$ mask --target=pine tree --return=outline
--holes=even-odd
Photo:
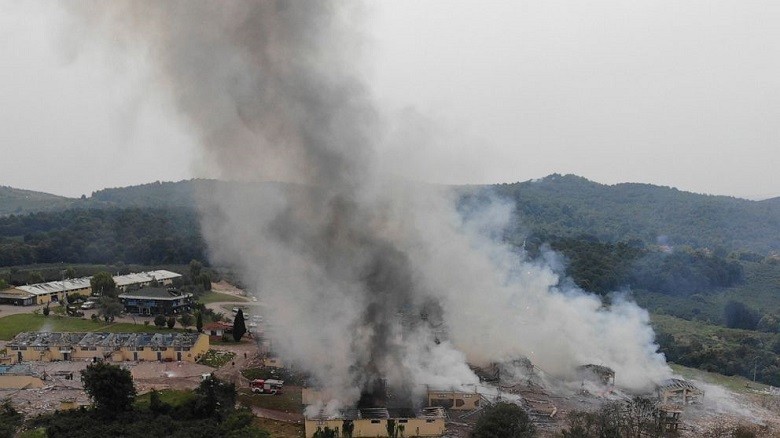
[[[241,309],[239,309],[234,319],[233,328],[233,332],[232,330],[233,337],[236,342],[240,341],[243,336],[246,332],[246,327],[243,312]]]
[[[196,311],[196,328],[199,333],[202,332],[203,328],[203,323],[202,314],[199,310],[197,313]]]

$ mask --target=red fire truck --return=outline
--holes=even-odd
[[[267,394],[278,395],[282,394],[283,381],[279,380],[271,379],[255,379],[250,382],[250,388],[253,393],[260,394]]]

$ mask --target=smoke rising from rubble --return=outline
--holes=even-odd
[[[245,184],[218,185],[215,193],[201,194],[202,227],[214,262],[234,265],[268,308],[266,319],[277,351],[288,361],[303,367],[344,403],[354,404],[383,378],[394,395],[404,398],[425,385],[456,386],[478,381],[465,362],[501,360],[524,355],[551,375],[566,376],[582,363],[597,363],[614,367],[621,385],[637,389],[669,374],[662,357],[656,354],[646,312],[627,302],[616,302],[609,311],[602,308],[599,300],[575,290],[559,290],[557,275],[548,267],[527,261],[494,238],[511,218],[511,209],[497,201],[465,220],[455,209],[455,197],[449,189],[403,182],[378,174],[373,147],[382,135],[381,118],[359,76],[362,9],[348,2],[243,1],[231,2],[168,1],[158,2],[126,1],[71,4],[80,22],[121,46],[141,49],[154,66],[153,88],[169,94],[182,118],[197,134],[208,161],[217,167],[224,178]],[[257,184],[258,180],[287,182]]]

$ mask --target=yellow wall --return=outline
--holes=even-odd
[[[408,437],[438,437],[444,434],[445,430],[444,419],[440,418],[431,419],[419,418],[411,418],[409,419],[395,419],[396,426],[403,424],[404,428],[403,436]],[[355,438],[364,437],[368,438],[383,437],[387,437],[387,419],[381,419],[373,420],[369,419],[358,419],[353,421],[354,426],[353,437]],[[307,419],[305,422],[305,434],[306,438],[312,438],[317,430],[318,427],[324,430],[326,426],[332,430],[338,428],[340,432],[344,423],[341,419],[333,420],[313,420]],[[407,423],[399,423],[405,420]]]
[[[449,391],[428,391],[428,406],[440,406],[452,409],[453,410],[475,410],[479,408],[480,400],[480,395],[477,393],[472,393]]]
[[[38,295],[36,297],[37,304],[43,304],[48,303],[52,301],[52,295],[56,295],[59,301],[63,301],[66,293],[70,296],[75,295],[79,295],[87,297],[91,295],[91,287],[86,287],[88,288],[77,289],[64,292],[54,292],[46,294]]]
[[[117,351],[104,349],[98,346],[93,350],[84,350],[76,345],[70,353],[70,360],[89,360],[95,357],[101,359],[105,358],[114,361],[132,361],[136,359],[134,353],[137,353],[138,360],[151,361],[158,361],[157,352],[161,353],[160,360],[176,361],[178,357],[175,347],[167,347],[154,350],[150,347],[146,347],[138,351],[124,347]],[[12,363],[16,363],[18,359],[18,352],[22,351],[22,361],[52,361],[65,360],[65,355],[61,352],[59,347],[48,347],[42,350],[35,350],[35,347],[27,347],[27,350],[8,350],[8,354],[11,358]],[[200,334],[195,344],[187,351],[181,350],[181,360],[194,362],[210,348],[208,335]]]

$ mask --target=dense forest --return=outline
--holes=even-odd
[[[669,295],[682,296],[731,286],[742,283],[744,279],[743,267],[736,258],[702,249],[681,248],[674,251],[655,247],[647,247],[638,240],[617,243],[603,242],[594,236],[564,237],[549,235],[543,237],[533,236],[526,241],[526,249],[532,258],[537,256],[545,245],[563,255],[566,263],[566,274],[582,289],[594,293],[603,294],[624,289],[637,289]]]
[[[476,186],[453,186],[466,203],[496,197],[515,204],[517,214],[511,237],[519,245],[530,233],[564,237],[593,236],[608,243],[639,241],[647,245],[687,246],[714,250],[754,252],[763,255],[780,250],[780,197],[759,202],[731,197],[696,194],[668,187],[631,183],[604,185],[577,176],[553,174],[542,179],[517,183]],[[66,209],[144,208],[194,207],[199,194],[225,190],[256,190],[270,183],[250,184],[197,179],[177,182],[158,182],[128,187],[103,189],[81,199],[60,197],[43,193],[0,187],[0,216],[41,211],[60,211]]]
[[[151,209],[130,208],[126,209],[75,209],[54,213],[42,212],[25,215],[13,215],[0,218],[0,266],[8,266],[47,263],[91,263],[110,264],[120,262],[148,265],[169,264],[184,264],[193,259],[205,260],[205,247],[200,232],[197,215],[194,210],[185,208]]]
[[[566,237],[593,235],[603,241],[612,242],[638,240],[646,243],[675,246],[684,245],[700,248],[752,251],[762,254],[780,250],[780,203],[775,199],[763,201],[752,201],[730,197],[703,195],[680,191],[673,188],[631,183],[603,185],[572,175],[552,175],[538,180],[519,183],[468,187],[461,188],[468,197],[484,197],[494,195],[512,202],[517,208],[516,239],[523,239],[528,231]]]

